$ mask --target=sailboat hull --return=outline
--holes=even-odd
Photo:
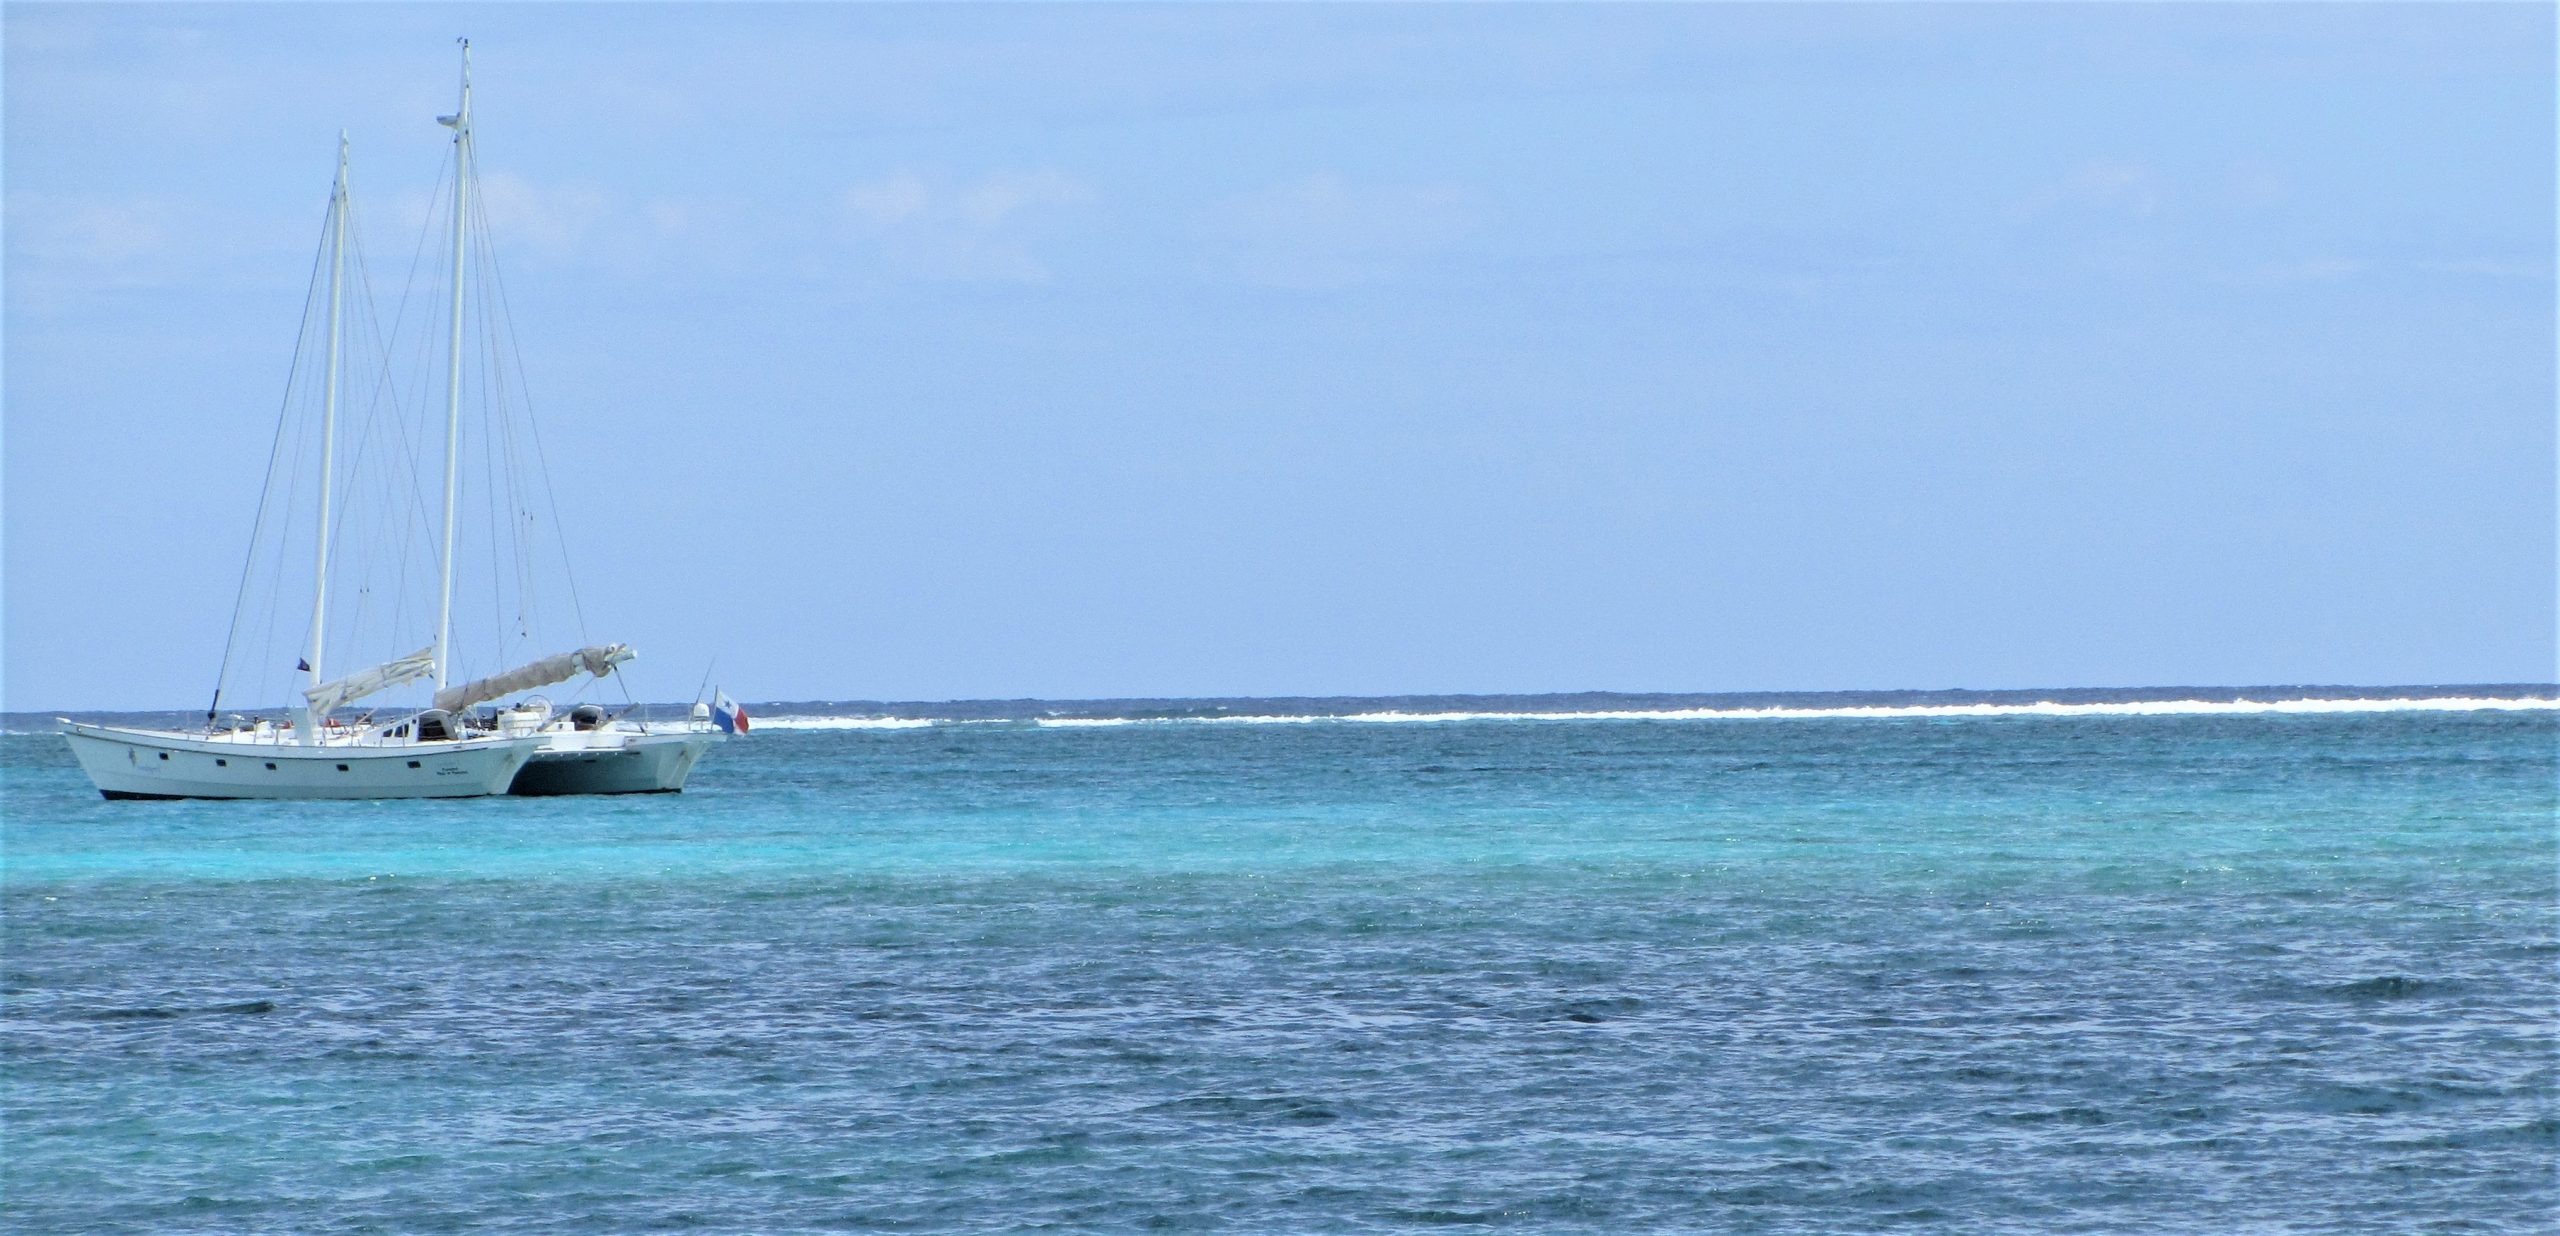
[[[60,728],[76,759],[106,799],[343,799],[460,798],[502,794],[540,743],[536,737],[513,737],[388,744],[337,742],[306,746],[287,741],[108,727],[63,721]]]
[[[509,792],[521,796],[665,793],[680,792],[692,768],[706,751],[725,736],[716,732],[634,733],[599,731],[546,733],[547,744],[522,766]]]

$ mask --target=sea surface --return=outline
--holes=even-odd
[[[34,1232],[1097,1230],[1947,1232],[2550,1231],[2560,1207],[2560,710],[2549,687],[2382,689],[755,706],[756,731],[715,751],[680,797],[328,804],[103,802],[38,717],[10,716],[0,740],[0,1228]]]

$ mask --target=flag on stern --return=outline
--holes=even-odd
[[[749,718],[746,710],[723,691],[715,693],[715,700],[712,712],[714,722],[722,731],[733,734],[742,734],[750,731]]]

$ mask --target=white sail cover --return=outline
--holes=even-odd
[[[323,717],[342,705],[389,688],[429,676],[434,672],[433,648],[429,647],[357,673],[310,688],[305,692],[313,717]]]
[[[564,681],[583,671],[602,677],[619,664],[637,655],[625,644],[589,647],[550,656],[499,674],[437,692],[433,701],[436,708],[454,711],[520,691]]]

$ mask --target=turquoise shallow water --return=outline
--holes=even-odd
[[[683,797],[402,804],[103,803],[50,735],[5,736],[4,1207],[22,1230],[793,1230],[1069,1227],[1398,1230],[1472,1223],[1544,1230],[2543,1230],[2560,1201],[2558,713],[2448,711],[2362,714],[1041,727],[1022,723],[760,733],[720,750]]]

